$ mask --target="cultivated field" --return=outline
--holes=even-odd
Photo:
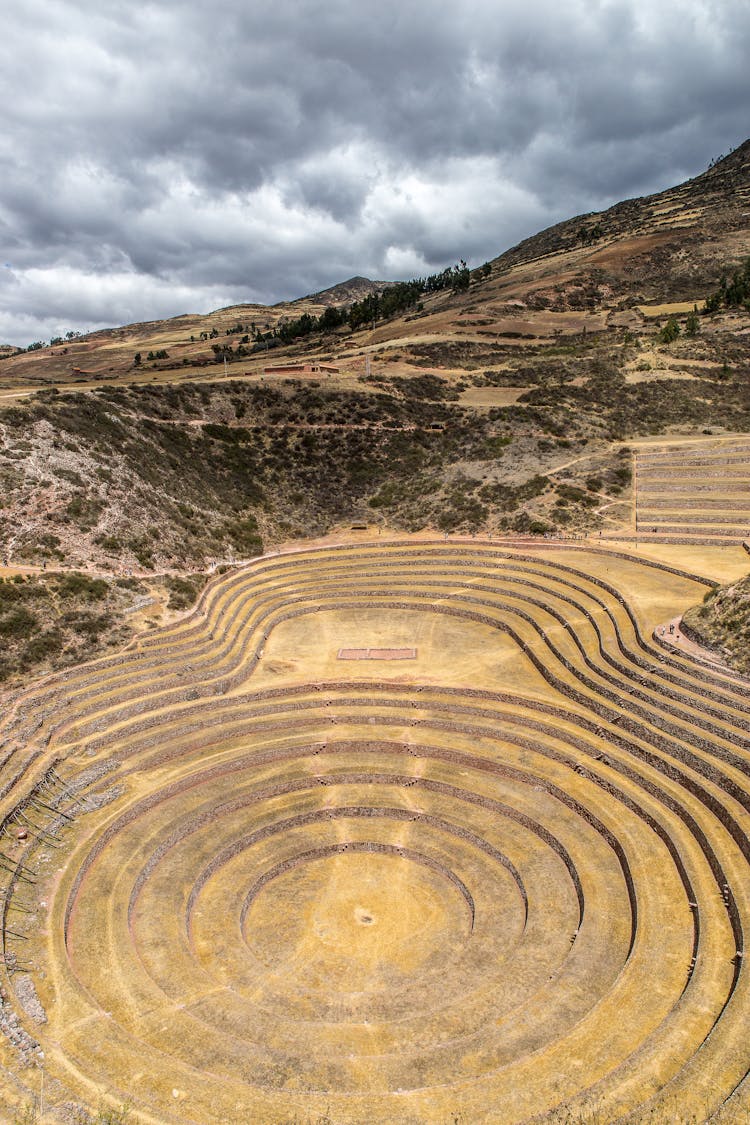
[[[659,627],[705,594],[710,582],[677,567],[588,547],[408,540],[336,546],[266,557],[211,584],[185,621],[139,638],[127,651],[31,687],[9,708],[2,729],[4,983],[0,1058],[6,1119],[35,1101],[45,1121],[73,1120],[73,1107],[131,1104],[131,1119],[153,1122],[304,1122],[741,1121],[750,1109],[746,1027],[750,998],[743,937],[750,923],[747,682],[669,646]]]

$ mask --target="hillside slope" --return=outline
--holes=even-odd
[[[701,175],[657,194],[623,201],[604,211],[574,217],[535,235],[497,257],[492,265],[503,271],[544,259],[574,254],[582,248],[585,261],[618,279],[631,297],[692,299],[698,290],[716,288],[725,261],[748,253],[747,217],[750,210],[750,139]],[[553,272],[558,263],[553,261],[546,264]],[[640,295],[632,290],[637,286],[644,288]]]
[[[115,577],[204,570],[216,560],[246,557],[286,540],[317,536],[353,523],[410,531],[547,535],[589,532],[629,537],[637,530],[631,493],[633,462],[627,443],[657,435],[702,437],[750,433],[750,316],[744,304],[720,307],[689,325],[685,314],[750,254],[746,211],[750,182],[750,142],[705,174],[676,189],[550,228],[472,273],[467,289],[428,292],[405,313],[360,327],[310,333],[270,352],[251,349],[259,330],[381,291],[383,283],[354,278],[323,293],[272,309],[249,306],[117,329],[0,361],[0,410],[0,563],[24,567],[84,568]],[[717,517],[708,510],[681,522],[701,525],[709,538]]]
[[[683,616],[682,627],[686,633],[703,645],[718,652],[733,667],[745,675],[750,675],[750,576],[742,580],[710,591],[701,605],[692,608]]]
[[[468,289],[455,294],[449,289],[425,296],[419,309],[355,334],[345,328],[274,350],[273,361],[321,359],[351,370],[364,349],[404,350],[406,358],[422,360],[424,343],[443,345],[438,355],[427,357],[446,366],[485,362],[495,345],[512,343],[518,349],[535,340],[550,340],[598,331],[613,325],[642,328],[644,319],[641,307],[666,303],[701,304],[725,275],[750,255],[750,140],[707,171],[681,185],[649,197],[624,201],[605,211],[572,218],[535,235],[474,271]],[[240,374],[260,375],[270,360],[266,350],[253,350],[253,332],[266,332],[303,315],[318,317],[328,308],[344,306],[384,289],[388,283],[356,277],[320,293],[274,306],[242,305],[219,310],[205,316],[193,315],[112,329],[0,359],[0,392],[17,387],[131,381],[158,382],[207,377],[225,359]]]

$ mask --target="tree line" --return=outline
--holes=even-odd
[[[419,305],[424,295],[448,289],[457,292],[468,290],[470,279],[470,270],[462,258],[458,263],[430,276],[392,284],[381,292],[374,292],[348,306],[338,307],[329,305],[319,317],[306,313],[294,319],[281,322],[266,333],[256,329],[253,333],[253,351],[290,343],[312,334],[331,332],[343,327],[348,327],[355,330],[405,312]]]
[[[731,277],[724,275],[721,279],[718,289],[707,297],[705,301],[705,312],[714,313],[725,307],[750,306],[750,258],[748,258],[742,267],[734,272]]]

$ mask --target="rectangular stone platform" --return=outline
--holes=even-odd
[[[407,660],[416,659],[418,649],[411,647],[403,648],[342,648],[338,650],[337,659],[342,660]]]

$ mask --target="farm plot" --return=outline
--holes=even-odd
[[[745,682],[666,650],[651,636],[656,625],[703,595],[707,583],[667,567],[601,551],[512,549],[491,543],[406,541],[315,550],[262,559],[208,587],[192,615],[115,656],[38,684],[17,699],[3,723],[4,919],[3,1083],[8,1106],[38,1088],[43,1051],[48,1100],[92,1106],[130,1101],[135,1120],[167,1122],[402,1122],[570,1120],[739,1120],[747,1108],[749,974],[742,957],[749,920],[750,710]],[[378,655],[342,661],[341,651]]]

